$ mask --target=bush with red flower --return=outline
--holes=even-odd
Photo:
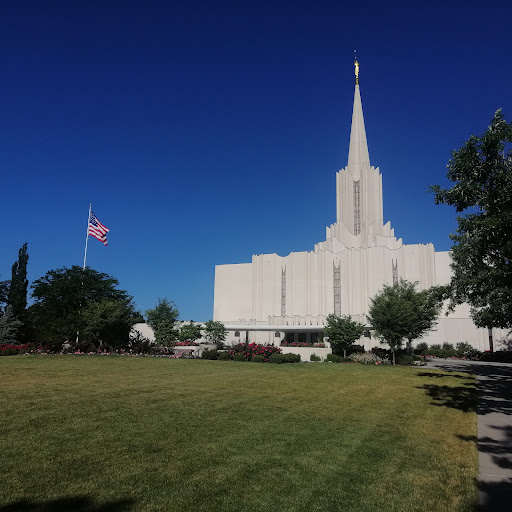
[[[26,352],[28,348],[28,344],[4,344],[0,345],[0,356],[4,356],[21,354]]]
[[[230,359],[241,360],[243,355],[244,360],[251,361],[254,356],[259,355],[263,356],[265,362],[267,362],[269,357],[273,354],[282,352],[280,348],[273,345],[265,345],[254,343],[241,343],[229,348],[228,354]]]

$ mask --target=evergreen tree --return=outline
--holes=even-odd
[[[27,248],[27,242],[19,249],[18,260],[12,265],[12,275],[6,303],[12,308],[12,312],[18,319],[24,321],[27,304],[27,291],[28,287],[27,272],[28,255]]]
[[[10,306],[7,306],[4,314],[0,318],[0,344],[16,344],[18,335],[18,331],[22,324],[14,315]]]
[[[6,304],[7,300],[8,293],[9,287],[9,281],[0,281],[0,317],[3,313],[3,306]]]

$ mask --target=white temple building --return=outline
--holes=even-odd
[[[314,343],[323,339],[324,322],[328,314],[348,315],[369,327],[360,342],[367,350],[379,343],[372,335],[366,318],[371,298],[386,284],[396,283],[400,278],[417,283],[420,289],[448,283],[450,278],[450,252],[436,252],[432,243],[406,245],[395,234],[390,222],[384,222],[383,209],[382,176],[379,169],[370,164],[358,78],[359,66],[356,60],[356,79],[348,160],[347,166],[336,173],[336,222],[326,228],[326,239],[316,244],[311,252],[291,252],[287,257],[274,254],[253,255],[251,263],[217,265],[215,269],[214,320],[224,323],[229,332],[228,344],[245,340],[278,344],[283,340]],[[449,315],[441,314],[436,328],[420,340],[430,344],[468,342],[481,351],[489,349],[490,341],[494,340],[495,349],[499,348],[499,340],[505,337],[508,332],[498,329],[479,329],[471,321],[468,305],[460,305]]]

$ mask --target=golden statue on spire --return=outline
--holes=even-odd
[[[356,79],[355,84],[358,85],[359,83],[359,64],[357,59],[356,50],[354,50],[354,57],[355,75]]]

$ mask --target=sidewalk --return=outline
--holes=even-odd
[[[481,510],[496,512],[510,512],[512,508],[512,364],[449,360],[436,360],[428,363],[427,367],[449,371],[472,373],[477,376],[477,388],[478,406],[477,410],[479,471],[478,482]]]

